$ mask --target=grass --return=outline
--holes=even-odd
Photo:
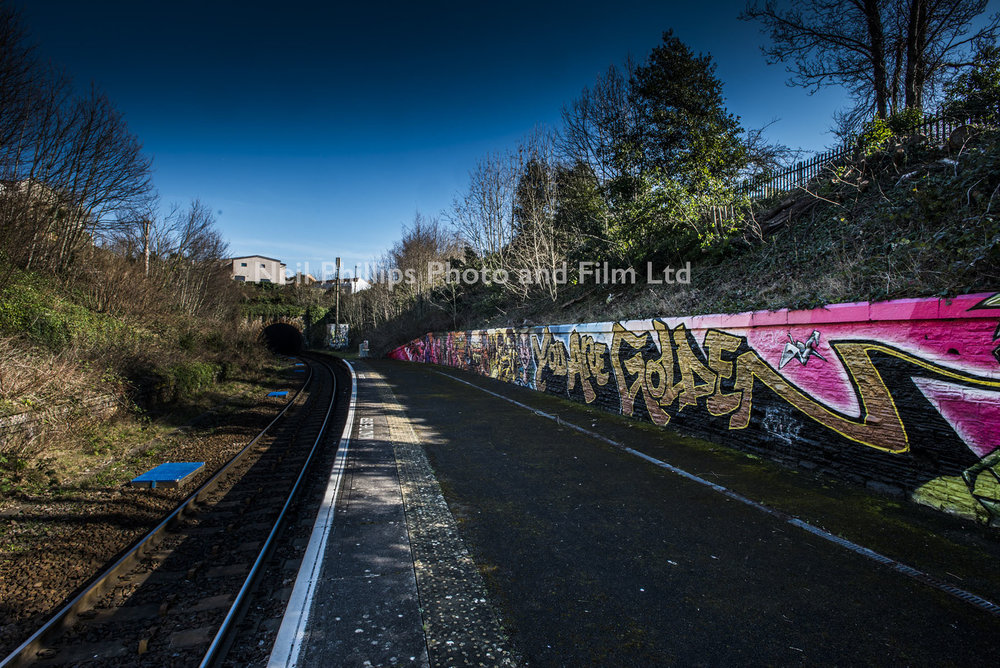
[[[61,291],[55,281],[30,273],[24,273],[0,292],[0,334],[17,335],[26,338],[33,343],[55,351],[61,350],[74,343],[90,346],[121,345],[134,338],[147,338],[121,320],[106,314],[96,312],[74,301]]]
[[[6,431],[0,447],[0,494],[39,493],[107,464],[138,444],[158,437],[180,423],[234,396],[241,396],[268,374],[262,369],[268,358],[253,330],[230,320],[188,316],[165,304],[157,310],[107,312],[100,310],[85,290],[70,281],[28,272],[13,272],[0,291],[0,417],[27,413],[29,425]],[[93,404],[110,400],[116,404],[115,415],[93,413]]]
[[[263,397],[263,389],[280,381],[279,364],[268,365],[259,379],[234,379],[198,393],[154,416],[122,410],[112,419],[71,420],[72,429],[53,433],[46,445],[45,454],[30,459],[22,458],[5,462],[0,457],[0,489],[10,501],[20,497],[44,495],[61,496],[81,490],[118,487],[162,458],[162,453],[175,449],[185,436],[177,427],[191,423],[211,409],[222,414]],[[212,434],[214,428],[208,427],[198,431],[201,437]]]

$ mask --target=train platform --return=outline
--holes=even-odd
[[[936,665],[974,663],[994,653],[1000,626],[1000,543],[995,532],[814,474],[795,471],[713,444],[451,368],[380,360],[355,363],[357,391],[349,448],[341,451],[313,537],[271,656],[270,666],[731,665],[848,664]]]
[[[350,438],[344,439],[269,661],[268,666],[505,666],[517,663],[490,604],[481,577],[466,548],[408,417],[382,376],[360,361],[353,364],[356,386]]]

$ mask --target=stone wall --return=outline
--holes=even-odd
[[[119,400],[110,394],[42,408],[22,413],[0,417],[0,454],[18,452],[28,446],[46,433],[46,429],[62,423],[68,416],[85,413],[94,418],[105,419],[113,415],[119,407]]]
[[[390,358],[455,366],[532,389],[548,392],[760,454],[788,464],[818,470],[959,515],[990,521],[1000,515],[1000,293],[971,295],[950,299],[926,299],[832,305],[812,310],[764,312],[429,334],[391,352]]]

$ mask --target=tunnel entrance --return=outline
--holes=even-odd
[[[262,335],[269,349],[276,353],[290,355],[299,354],[304,346],[303,334],[294,326],[284,323],[276,323],[266,327],[263,331]]]

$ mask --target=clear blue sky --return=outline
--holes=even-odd
[[[28,31],[43,57],[65,68],[81,88],[93,80],[116,103],[154,161],[155,181],[164,205],[199,198],[217,211],[218,224],[234,255],[260,254],[281,258],[291,268],[308,261],[315,275],[321,263],[342,255],[346,267],[366,263],[393,243],[417,211],[436,216],[464,187],[477,158],[490,151],[508,148],[538,125],[557,126],[561,109],[610,65],[631,54],[641,62],[669,27],[696,51],[712,53],[730,108],[748,128],[779,119],[769,130],[770,138],[794,147],[818,151],[829,144],[832,112],[844,103],[840,91],[828,89],[810,97],[803,89],[786,87],[783,66],[766,66],[759,50],[764,38],[757,25],[736,20],[745,0],[694,3],[621,0],[614,2],[383,2],[373,3],[155,0],[15,0]]]

